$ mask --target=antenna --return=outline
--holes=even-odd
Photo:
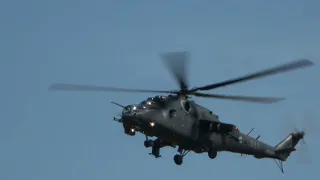
[[[124,108],[125,106],[115,102],[111,101],[111,103],[121,107]]]
[[[254,129],[253,127],[247,135],[250,136],[251,132],[252,133]],[[257,141],[260,137],[260,136],[259,134],[256,138]]]
[[[247,135],[249,136],[254,129],[255,128],[252,128]]]

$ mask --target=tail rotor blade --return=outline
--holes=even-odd
[[[315,116],[312,110],[311,111],[310,109],[305,111],[304,116],[302,119],[303,120],[301,123],[304,128],[303,129],[303,130],[297,128],[292,121],[293,121],[293,119],[289,119],[287,118],[285,122],[284,120],[284,127],[286,132],[290,132],[294,131],[297,132],[301,131],[305,133],[305,135],[310,136],[308,135],[313,135],[318,132],[318,121],[316,121]],[[309,151],[309,147],[305,139],[306,138],[302,138],[299,144],[296,152],[297,152],[296,157],[297,163],[302,164],[310,164],[312,163],[312,159],[311,155]]]
[[[308,145],[304,139],[303,138],[300,144],[299,149],[297,151],[297,163],[302,164],[312,164],[312,159],[311,154],[310,154]]]

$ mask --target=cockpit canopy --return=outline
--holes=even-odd
[[[139,105],[150,105],[154,104],[154,101],[150,100],[144,100],[146,101],[142,101]]]
[[[164,96],[158,96],[160,95],[156,96],[152,98],[154,102],[157,102],[155,103],[160,102],[166,99],[166,97]]]
[[[137,108],[137,105],[129,105],[125,107],[124,107],[123,111],[121,112],[125,114],[126,113],[130,113],[134,112]]]
[[[153,97],[150,97],[143,101],[139,103],[139,106],[142,107],[155,107],[165,100],[167,98],[164,96],[157,96]]]
[[[162,105],[168,97],[166,96],[158,96],[160,95],[154,97],[150,97],[143,101],[138,104],[133,105],[129,105],[127,106],[123,109],[123,113],[130,113],[144,109],[148,108],[152,109],[156,109],[162,106]]]

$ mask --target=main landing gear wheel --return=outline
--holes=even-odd
[[[217,155],[217,151],[213,149],[211,149],[208,151],[208,155],[210,159],[212,159],[216,158]]]
[[[181,153],[174,156],[174,161],[176,164],[177,165],[181,165],[183,162],[183,158],[189,151],[190,150],[185,150],[180,147],[178,148],[178,152]]]
[[[183,159],[182,155],[181,155],[178,154],[174,156],[174,161],[177,165],[181,165],[183,163]]]
[[[152,140],[145,140],[144,142],[144,146],[147,148],[152,147],[154,143],[153,142]]]

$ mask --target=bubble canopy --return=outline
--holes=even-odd
[[[126,114],[134,112],[137,108],[137,105],[129,105],[125,107],[124,108],[122,112],[122,113]]]
[[[131,113],[140,110],[147,109],[145,108],[155,109],[159,107],[158,105],[166,99],[166,96],[157,96],[153,97],[150,97],[143,101],[138,104],[129,105],[125,107],[124,106],[123,113]]]

